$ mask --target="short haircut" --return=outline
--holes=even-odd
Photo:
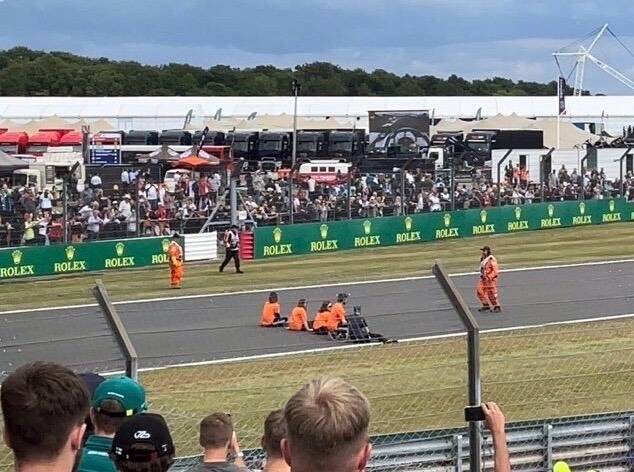
[[[345,456],[350,458],[368,439],[368,432],[370,417],[370,407],[367,398],[355,387],[339,378],[325,378],[312,381],[305,385],[287,402],[284,412],[287,428],[287,438],[293,453],[309,458],[315,465],[315,471],[319,468],[327,470],[326,461]]]
[[[94,427],[100,432],[109,435],[114,435],[121,425],[127,418],[125,415],[125,411],[122,406],[118,401],[111,399],[107,399],[102,402],[98,411],[94,407],[93,409]]]
[[[286,438],[287,431],[286,422],[284,416],[284,411],[282,409],[271,412],[266,419],[264,425],[264,434],[262,440],[262,446],[267,455],[272,457],[281,458],[282,456],[281,448],[280,444],[282,439]]]
[[[17,462],[34,462],[55,460],[63,449],[73,428],[83,424],[89,409],[89,394],[83,382],[72,371],[58,364],[46,362],[36,362],[20,367],[5,379],[0,390],[0,399],[8,441]]]
[[[233,435],[233,423],[230,415],[223,413],[213,413],[204,418],[200,424],[200,445],[204,448],[221,448],[227,446]]]

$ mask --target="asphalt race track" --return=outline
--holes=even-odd
[[[306,333],[290,333],[283,329],[258,328],[260,311],[268,293],[266,292],[186,298],[175,300],[116,304],[117,308],[136,348],[143,367],[285,352],[331,346],[335,343],[326,338]],[[500,314],[475,314],[483,329],[520,326],[633,313],[632,298],[634,291],[634,263],[629,262],[507,272],[501,274],[500,291],[504,312]],[[98,306],[9,313],[0,313],[0,379],[18,365],[34,360],[43,359],[60,362],[78,369],[122,370],[124,365],[116,343]],[[459,320],[434,278],[420,278],[407,280],[279,291],[283,314],[287,314],[299,298],[308,298],[311,318],[322,300],[333,299],[339,291],[351,294],[348,306],[359,305],[372,330],[391,338],[407,338],[464,331]],[[474,311],[478,305],[473,293],[477,275],[453,277],[457,287]]]

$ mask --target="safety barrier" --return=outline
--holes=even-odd
[[[184,234],[184,237],[186,250],[185,253],[185,259],[187,262],[218,259],[218,248],[217,231],[207,233]]]
[[[575,470],[609,470],[613,472],[630,472],[634,463],[634,416],[629,413],[583,417],[561,418],[539,422],[509,424],[507,428],[507,439],[513,472],[547,472],[553,470],[553,465],[558,461],[564,460]],[[416,471],[469,471],[469,436],[466,429],[421,431],[416,439],[416,433],[372,437],[373,451],[368,471],[375,472]],[[493,449],[490,436],[486,433],[483,448],[484,470],[493,470]],[[260,449],[243,451],[252,470],[261,468],[265,456]],[[179,458],[171,470],[178,472],[183,471],[200,462],[201,456]]]
[[[255,258],[327,252],[348,249],[376,247],[439,240],[525,231],[601,224],[634,220],[634,204],[623,199],[571,201],[498,207],[479,209],[413,214],[402,216],[363,219],[257,228],[255,232]]]
[[[108,270],[112,269],[135,268],[166,264],[168,262],[167,249],[170,242],[170,237],[153,237],[62,245],[40,246],[30,246],[0,249],[0,280],[45,276]],[[180,243],[184,245],[182,237]]]

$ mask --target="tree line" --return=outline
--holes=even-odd
[[[346,69],[330,63],[318,62],[298,66],[294,69],[263,66],[242,69],[224,65],[218,65],[208,68],[173,63],[159,66],[150,66],[131,61],[115,61],[105,58],[88,58],[64,52],[50,52],[36,51],[23,47],[17,47],[7,50],[0,50],[0,96],[259,96],[282,96],[291,94],[291,81],[296,78],[301,84],[301,94],[312,96],[523,96],[556,95],[557,85],[555,81],[547,83],[516,81],[498,77],[472,81],[453,75],[445,79],[428,75],[416,76],[407,74],[401,76],[379,69],[370,72],[360,69]]]

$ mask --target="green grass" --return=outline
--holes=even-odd
[[[467,403],[466,338],[449,338],[288,357],[275,360],[261,360],[162,370],[142,374],[141,380],[147,389],[152,408],[165,414],[174,432],[180,456],[198,452],[196,438],[198,423],[205,415],[215,411],[231,412],[245,447],[256,447],[260,437],[264,418],[270,411],[282,406],[297,388],[310,379],[326,375],[341,376],[351,381],[369,396],[372,407],[372,430],[373,434],[398,433],[463,426],[462,409]],[[557,326],[483,335],[482,358],[483,398],[500,403],[509,421],[518,421],[634,409],[634,398],[631,393],[634,382],[634,319]]]
[[[184,288],[177,292],[170,290],[167,268],[156,268],[71,276],[59,279],[45,279],[0,283],[0,310],[21,309],[95,302],[91,292],[96,278],[102,278],[114,300],[131,300],[145,298],[220,292],[312,284],[342,282],[429,274],[434,260],[440,259],[451,272],[477,270],[479,255],[478,248],[485,244],[492,246],[503,268],[628,258],[634,256],[634,222],[621,224],[531,232],[390,247],[348,251],[310,256],[293,256],[244,263],[246,274],[236,275],[230,270],[222,274],[217,272],[218,263],[187,265]]]

